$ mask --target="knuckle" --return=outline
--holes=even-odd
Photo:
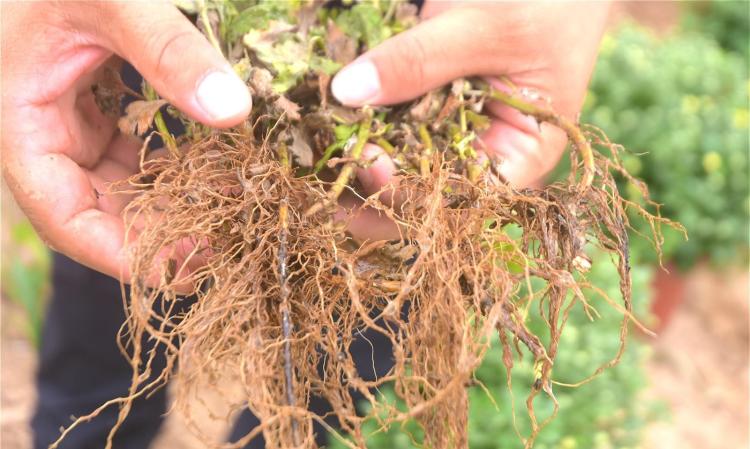
[[[392,67],[396,70],[400,79],[411,79],[414,84],[421,86],[426,82],[426,66],[429,60],[430,55],[428,53],[427,46],[423,40],[419,35],[411,34],[406,34],[400,44],[401,50],[398,54],[399,61],[393,61]]]
[[[153,30],[145,42],[147,54],[153,59],[149,62],[153,65],[154,75],[160,78],[161,82],[168,82],[174,79],[178,72],[177,60],[188,52],[193,41],[194,35],[190,30],[182,30],[174,31],[165,26],[164,28]]]

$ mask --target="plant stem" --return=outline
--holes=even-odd
[[[328,146],[321,157],[316,163],[313,170],[313,174],[317,174],[326,164],[336,150],[340,149],[345,146],[345,141],[338,141]]]
[[[174,137],[169,131],[167,127],[162,114],[161,111],[157,111],[154,117],[154,123],[166,146],[171,156],[176,159],[179,159],[180,157]]]
[[[563,130],[572,142],[575,149],[580,155],[583,161],[583,174],[579,186],[585,189],[591,186],[595,174],[594,155],[591,145],[577,124],[565,117],[557,113],[551,108],[531,103],[524,100],[513,94],[494,89],[490,91],[490,97],[507,105],[523,113],[531,116],[540,122],[547,122]]]
[[[287,404],[291,407],[295,406],[295,401],[293,381],[294,381],[291,350],[291,336],[293,325],[290,316],[288,273],[288,250],[287,246],[288,232],[288,203],[286,199],[280,201],[279,212],[280,229],[279,240],[279,248],[278,252],[280,295],[281,302],[280,308],[282,323],[282,330],[284,342],[283,351],[284,365],[285,385]],[[296,419],[292,417],[292,425],[293,437],[296,445],[299,445],[298,423]]]
[[[431,137],[427,129],[426,123],[419,126],[419,135],[424,147],[419,159],[420,165],[420,174],[424,177],[429,176],[430,172],[430,161],[432,157],[433,151],[433,145]]]
[[[357,137],[357,141],[352,148],[350,152],[350,157],[352,161],[345,164],[341,170],[337,178],[332,185],[328,193],[327,200],[323,202],[319,202],[314,204],[305,212],[305,216],[310,216],[318,212],[327,205],[335,203],[351,179],[357,166],[361,163],[363,149],[370,136],[370,130],[372,122],[372,116],[371,111],[367,110],[366,118],[360,125]]]
[[[209,41],[219,53],[223,55],[223,52],[220,44],[213,31],[213,28],[210,22],[208,15],[208,8],[206,4],[205,0],[201,0],[199,4],[200,11],[199,13],[200,19],[205,30],[206,37]]]

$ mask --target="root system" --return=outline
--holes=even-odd
[[[553,106],[509,85],[500,92],[481,79],[459,80],[410,103],[390,108],[345,109],[328,96],[327,63],[337,68],[368,47],[367,36],[354,36],[345,28],[346,17],[363,11],[320,9],[312,4],[284,10],[261,28],[234,33],[221,23],[232,11],[204,7],[198,12],[204,29],[235,64],[254,94],[253,114],[243,125],[228,131],[212,130],[183,118],[188,133],[175,139],[164,128],[157,108],[131,108],[121,122],[126,126],[153,118],[170,151],[143,157],[141,173],[116,188],[135,196],[125,213],[134,236],[131,289],[120,343],[133,368],[130,394],[105,405],[120,406],[119,427],[134,400],[170,382],[176,383],[176,408],[187,410],[196,386],[229,375],[241,381],[245,406],[260,418],[262,424],[230,447],[240,447],[262,433],[269,448],[315,447],[312,422],[320,422],[350,447],[364,448],[366,438],[353,396],[356,391],[374,406],[372,414],[385,426],[411,419],[423,428],[425,448],[467,447],[467,390],[494,334],[499,336],[509,377],[521,344],[534,356],[535,380],[526,402],[533,429],[523,442],[529,448],[546,420],[537,418],[533,399],[543,393],[553,402],[553,366],[569,312],[578,306],[595,315],[595,307],[615,307],[622,310],[621,349],[607,365],[616,364],[625,346],[631,313],[627,208],[638,208],[653,225],[657,249],[661,220],[620,197],[614,176],[628,176],[617,159],[620,149],[595,128],[583,126],[554,112]],[[483,105],[496,100],[566,132],[572,145],[569,180],[536,190],[512,188],[498,174],[499,160],[482,160],[477,136],[487,124]],[[379,144],[394,160],[399,172],[399,203],[382,201],[379,194],[363,197],[353,172],[369,163],[361,151],[366,143]],[[365,329],[381,334],[391,342],[394,366],[386,375],[375,378],[358,373],[349,349],[354,338]],[[621,297],[591,305],[583,292],[594,246],[611,255],[619,268]],[[347,221],[365,208],[397,223],[401,238],[389,241],[356,241],[346,231]],[[395,33],[415,20],[404,5],[386,3],[381,9],[367,4],[383,28]],[[291,47],[304,51],[310,64],[299,74],[285,72],[279,61]],[[327,399],[341,428],[335,432],[325,418],[307,411],[313,394]],[[342,194],[361,197],[361,204],[345,218],[335,212]],[[547,326],[541,336],[525,327],[530,308],[538,308]],[[390,383],[407,407],[378,401],[377,388]],[[166,351],[167,368],[155,374],[152,367],[157,351]],[[146,87],[141,106],[159,100]],[[181,307],[187,292],[198,297],[188,308]],[[544,282],[542,290],[527,288],[535,278]],[[155,348],[144,351],[142,341],[155,341]],[[647,198],[646,187],[633,180]],[[81,425],[97,412],[72,424]]]

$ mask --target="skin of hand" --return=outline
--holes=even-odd
[[[243,122],[251,109],[251,98],[248,89],[234,73],[228,63],[170,2],[149,2],[15,2],[2,4],[2,108],[1,143],[3,175],[13,195],[40,235],[50,246],[83,264],[127,281],[129,277],[124,224],[121,213],[129,199],[121,195],[98,195],[109,182],[123,179],[137,172],[140,140],[120,134],[114,119],[104,116],[95,104],[91,87],[102,74],[102,65],[113,56],[127,60],[153,85],[158,93],[191,118],[215,127],[227,127]]]
[[[461,77],[483,76],[489,79],[505,76],[518,88],[526,88],[549,100],[558,113],[571,118],[578,117],[596,58],[599,42],[605,27],[609,3],[604,1],[566,2],[559,1],[507,2],[458,2],[428,1],[421,12],[422,22],[415,27],[389,39],[358,58],[338,73],[332,81],[332,92],[341,103],[351,106],[393,104],[409,100]],[[513,186],[526,187],[538,184],[559,160],[567,142],[565,134],[551,125],[538,125],[536,120],[498,103],[490,103],[485,108],[491,119],[491,126],[481,137],[485,152],[492,157],[500,156],[500,172]],[[357,177],[368,195],[376,193],[385,186],[398,184],[394,165],[388,156],[376,146],[367,146],[365,154],[374,162],[367,168],[359,169]],[[358,212],[368,217],[351,221],[350,229],[353,234],[392,238],[399,237],[395,225],[383,219],[376,225],[373,210],[362,209]],[[381,200],[389,202],[389,191],[381,194]],[[349,199],[349,207],[356,208],[357,201]]]

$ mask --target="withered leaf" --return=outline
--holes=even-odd
[[[268,70],[260,68],[253,68],[249,80],[253,95],[260,98],[266,98],[275,95],[272,86],[273,76]]]
[[[126,86],[121,79],[119,72],[119,64],[113,64],[107,63],[102,70],[101,79],[95,84],[91,88],[94,95],[94,101],[102,113],[109,117],[116,118],[120,116],[120,107],[122,99],[125,94],[131,95],[137,98],[143,98],[138,94]]]
[[[327,24],[327,29],[326,50],[327,56],[336,62],[345,65],[355,59],[357,52],[357,44],[356,40],[347,35],[330,19]]]
[[[459,107],[460,103],[461,103],[457,96],[451,95],[446,98],[446,100],[444,104],[433,124],[433,129],[437,129],[444,120],[454,112]]]
[[[137,135],[141,135],[147,132],[150,127],[155,115],[161,107],[167,104],[167,100],[159,99],[160,100],[146,101],[139,100],[133,102],[127,106],[124,116],[119,119],[118,124],[120,131],[124,134]]]
[[[328,106],[328,90],[330,86],[331,76],[325,73],[321,72],[318,79],[318,88],[320,97],[321,107],[322,109],[326,109]]]
[[[413,119],[418,122],[423,122],[427,120],[429,113],[433,103],[434,91],[430,91],[424,95],[420,101],[410,108],[410,114]]]
[[[321,130],[326,129],[331,126],[332,121],[330,115],[322,111],[316,111],[305,114],[302,121],[305,127],[312,130]]]
[[[313,167],[313,153],[309,143],[308,142],[305,133],[299,129],[293,127],[291,130],[293,141],[290,150],[300,166],[307,168]]]
[[[300,8],[300,9],[297,15],[298,31],[304,37],[306,37],[311,27],[316,22],[318,10],[323,6],[324,2],[323,0],[312,0]]]
[[[300,106],[282,95],[280,95],[274,103],[275,108],[286,115],[287,118],[292,121],[299,121],[301,117],[299,113]]]
[[[341,106],[331,105],[329,107],[331,114],[336,120],[345,124],[352,124],[357,123],[363,120],[365,116],[360,109],[355,109]]]

